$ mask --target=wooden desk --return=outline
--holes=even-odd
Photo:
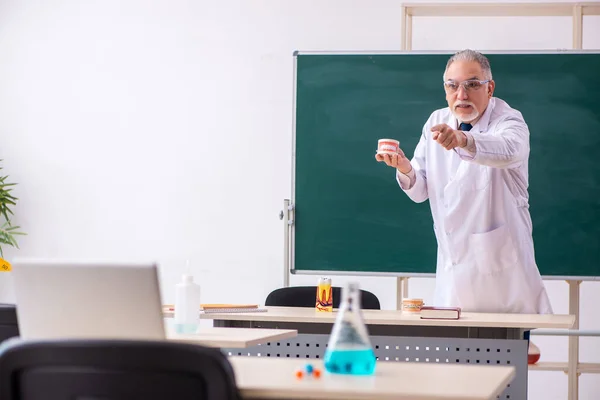
[[[255,346],[270,342],[282,341],[293,338],[297,336],[297,330],[281,329],[260,329],[238,328],[219,328],[212,327],[208,328],[201,328],[196,334],[179,334],[171,330],[167,331],[167,339],[170,340],[199,344],[212,347],[231,348],[246,348]]]
[[[515,368],[510,366],[487,367],[470,365],[411,363],[377,363],[375,376],[366,377],[356,377],[324,373],[320,379],[309,378],[297,379],[294,374],[295,368],[301,368],[306,364],[306,360],[258,357],[229,357],[236,375],[236,382],[243,399],[283,399],[348,400],[353,399],[402,400],[484,400],[495,399],[511,381],[515,375]],[[311,360],[311,364],[323,371],[322,361]]]
[[[516,376],[513,382],[502,394],[502,398],[527,399],[527,356],[528,344],[523,335],[525,331],[538,328],[552,328],[565,329],[572,328],[576,317],[569,315],[547,315],[463,313],[460,320],[421,320],[418,315],[405,314],[395,310],[362,310],[375,353],[380,361],[415,362],[454,364],[471,364],[488,366],[509,365],[516,367]],[[250,313],[219,313],[201,314],[201,319],[212,319],[215,327],[242,327],[280,329],[297,329],[298,337],[282,342],[272,343],[245,350],[244,354],[274,357],[322,359],[337,312],[329,313],[316,312],[314,308],[265,307],[268,312]],[[242,354],[232,349],[231,354]]]
[[[498,328],[507,329],[517,329],[526,330],[538,328],[562,328],[567,329],[572,327],[575,321],[575,315],[521,314],[470,313],[462,313],[460,320],[430,320],[420,319],[419,315],[406,314],[398,310],[362,310],[366,325],[380,325],[434,327]],[[199,318],[223,321],[252,321],[256,322],[265,321],[274,322],[333,323],[337,315],[337,310],[331,313],[316,312],[314,308],[279,307],[267,307],[268,312],[244,313],[217,313],[201,314]]]

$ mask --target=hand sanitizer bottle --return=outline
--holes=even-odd
[[[189,271],[189,264],[186,273],[182,275],[182,281],[176,285],[176,296],[174,314],[175,329],[177,333],[196,333],[199,325],[200,301],[200,286],[194,282],[193,277]]]
[[[361,309],[359,288],[357,283],[349,283],[344,287],[339,311],[329,339],[328,345],[324,357],[324,365],[326,370],[332,373],[354,375],[372,375],[375,371],[376,358],[371,345],[367,329],[363,319]]]

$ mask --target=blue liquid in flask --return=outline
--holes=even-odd
[[[324,359],[324,365],[326,370],[332,373],[356,375],[371,375],[375,372],[376,358],[372,349],[368,348],[366,349],[347,349],[349,350],[338,349],[326,352]]]

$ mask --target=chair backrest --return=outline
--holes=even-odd
[[[271,292],[267,297],[265,301],[265,306],[305,307],[315,307],[317,286],[293,286],[291,287],[280,288]],[[372,293],[365,290],[361,290],[361,305],[363,309],[380,309],[380,303],[377,297]],[[341,287],[332,287],[333,305],[334,308],[339,308],[341,297]]]
[[[0,304],[0,342],[13,337],[18,337],[19,335],[18,318],[17,320],[16,306],[13,304]]]
[[[240,400],[231,363],[219,349],[178,342],[159,341],[89,340],[82,339],[33,341],[17,339],[9,339],[0,346],[0,400],[61,400],[84,399],[119,400],[123,399],[156,400],[172,399],[185,400]]]

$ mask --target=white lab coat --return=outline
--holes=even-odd
[[[429,199],[438,246],[434,306],[460,306],[465,311],[515,313],[552,313],[552,309],[535,261],[531,219],[528,207],[528,176],[529,130],[519,111],[513,109],[503,100],[492,98],[485,112],[469,133],[475,139],[476,149],[474,155],[463,149],[446,150],[432,139],[431,127],[442,122],[457,130],[457,121],[448,108],[435,111],[427,121],[411,161],[414,171],[412,187],[410,178],[398,172],[396,176],[400,186],[413,201],[422,202]]]

